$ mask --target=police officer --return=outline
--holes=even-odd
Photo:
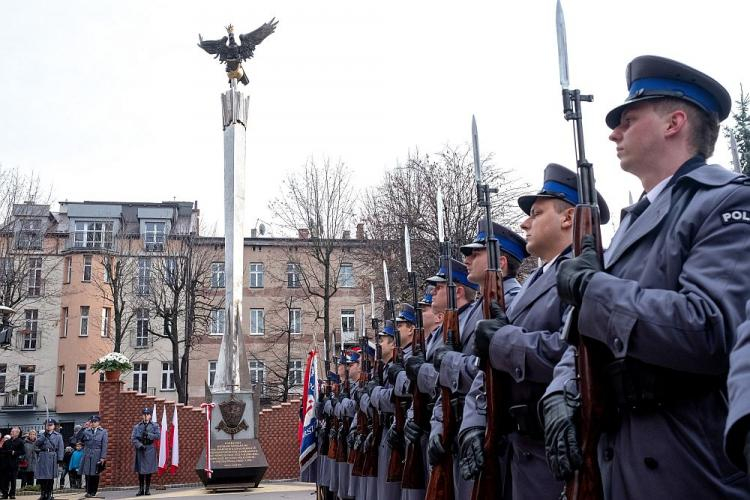
[[[558,164],[549,164],[545,170],[542,188],[537,194],[519,197],[519,207],[529,216],[520,224],[526,235],[526,251],[545,262],[526,281],[507,312],[496,309],[494,318],[481,321],[477,324],[475,350],[480,357],[490,360],[493,369],[509,374],[513,381],[505,398],[502,411],[509,412],[512,424],[508,438],[511,446],[510,462],[511,480],[504,483],[504,497],[516,499],[557,499],[564,486],[551,475],[546,463],[543,436],[537,411],[538,402],[552,378],[552,370],[568,346],[560,338],[565,307],[560,301],[556,287],[556,268],[565,260],[572,257],[572,236],[575,206],[578,202],[576,173]],[[485,414],[487,401],[477,393],[484,385],[479,372],[467,399],[460,435],[462,475],[476,478],[484,461],[483,444],[486,425]],[[609,221],[609,211],[603,198],[598,194],[602,225]],[[508,464],[500,462],[501,470],[505,472]]]
[[[323,408],[323,419],[320,420],[321,424],[319,434],[322,440],[319,454],[319,458],[321,463],[320,472],[318,477],[322,496],[327,499],[332,499],[334,495],[331,485],[332,477],[335,473],[335,462],[330,459],[327,454],[331,444],[331,440],[333,412],[337,400],[332,390],[325,396]],[[339,379],[337,374],[329,371],[327,377],[327,383],[331,386],[338,384]]]
[[[160,426],[152,421],[152,409],[147,407],[142,410],[142,420],[134,426],[131,436],[131,440],[135,449],[134,469],[139,478],[139,490],[136,496],[146,495],[150,495],[150,491],[151,475],[157,471],[158,463],[157,453],[153,443],[156,440],[160,438]]]
[[[101,427],[101,419],[98,415],[94,415],[89,419],[90,427],[82,429],[79,434],[79,439],[84,445],[84,454],[82,459],[80,468],[81,474],[86,476],[86,498],[96,497],[101,472],[104,468],[107,460],[108,434],[107,430]]]
[[[64,452],[64,445],[62,436],[55,430],[57,422],[54,418],[50,418],[45,421],[45,431],[38,436],[35,442],[35,450],[37,454],[37,458],[34,471],[34,475],[40,485],[41,491],[40,500],[52,500],[53,481],[57,476],[57,464],[63,460]]]
[[[625,103],[609,112],[606,118],[622,169],[638,177],[646,193],[637,204],[628,208],[600,266],[591,238],[586,238],[580,255],[559,264],[556,282],[561,299],[578,308],[578,332],[607,351],[606,390],[613,397],[598,448],[604,494],[608,499],[635,498],[749,498],[747,476],[732,465],[722,451],[722,433],[728,410],[722,387],[727,376],[728,352],[743,314],[750,283],[750,259],[743,258],[750,235],[750,225],[742,219],[750,210],[750,188],[745,177],[705,161],[713,153],[720,123],[731,111],[731,96],[712,78],[684,64],[657,56],[640,56],[630,63],[626,72],[629,94]],[[579,440],[569,399],[575,388],[567,381],[575,379],[574,348],[569,348],[556,368],[554,378],[542,402],[548,459],[556,477],[567,478],[580,464]]]
[[[342,383],[341,392],[338,404],[334,410],[339,420],[339,429],[338,433],[339,445],[343,439],[349,447],[351,427],[355,414],[355,403],[352,397],[352,391],[355,387],[359,376],[359,357],[354,355],[350,352],[345,352],[340,375],[343,377],[348,377],[348,387]],[[349,499],[354,497],[349,492],[352,479],[352,464],[348,463],[348,449],[343,461],[337,461],[336,466],[338,470],[338,482],[337,487],[338,497],[342,499]]]
[[[730,368],[728,380],[729,412],[726,425],[725,448],[727,455],[737,467],[744,471],[750,472],[750,338],[750,300],[746,307],[746,315],[748,319],[737,329],[737,340],[730,357]]]

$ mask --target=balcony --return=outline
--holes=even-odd
[[[144,250],[147,252],[163,252],[164,250],[164,245],[163,243],[159,243],[147,242],[145,245]]]
[[[343,330],[343,340],[346,345],[353,345],[358,344],[359,340],[358,336],[358,332],[354,330]],[[333,332],[337,346],[340,346],[342,330],[339,328],[334,328]]]
[[[87,252],[106,251],[112,250],[113,246],[113,242],[111,240],[99,241],[83,241],[79,240],[77,241],[73,238],[69,238],[65,243],[64,251],[83,251]]]
[[[36,408],[37,404],[37,391],[20,393],[17,391],[12,391],[5,394],[2,409],[6,411],[31,410]]]

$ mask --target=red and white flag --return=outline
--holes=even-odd
[[[166,470],[167,457],[168,449],[167,419],[166,412],[166,405],[164,405],[163,413],[161,422],[160,437],[159,455],[158,468],[158,475],[162,475]]]
[[[155,424],[158,417],[157,408],[156,402],[154,402],[154,406],[152,412],[152,417],[151,421]],[[161,442],[160,438],[156,438],[153,443],[156,450],[160,449],[160,442]]]
[[[175,403],[172,424],[170,428],[171,456],[171,464],[168,471],[172,474],[176,474],[179,464],[179,438],[178,415],[177,405]]]

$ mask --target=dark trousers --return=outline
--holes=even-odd
[[[70,486],[71,488],[80,489],[81,487],[81,476],[75,471],[70,469],[69,474],[70,482]]]
[[[10,473],[10,484],[9,493],[10,497],[15,497],[16,493],[16,485],[19,473],[18,467],[12,467]]]
[[[100,475],[86,475],[86,492],[91,495],[96,495],[98,489]]]
[[[0,468],[0,492],[3,498],[7,498],[9,493],[10,483],[10,470],[6,468]]]
[[[63,466],[61,471],[60,478],[59,488],[61,489],[64,488],[65,483],[65,479],[66,477],[69,473],[66,467],[67,466]]]
[[[21,486],[33,486],[35,482],[34,479],[34,474],[33,469],[28,469],[20,472],[21,480],[22,478]]]
[[[53,485],[54,479],[47,479],[41,480],[37,480],[40,486],[41,492],[41,498],[46,499],[50,499],[52,496]]]

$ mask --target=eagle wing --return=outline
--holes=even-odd
[[[255,30],[249,33],[238,35],[242,45],[239,48],[241,56],[243,60],[253,57],[254,47],[259,44],[267,37],[275,31],[278,22],[274,17],[272,20],[264,24]]]
[[[198,46],[210,54],[214,54],[216,58],[219,58],[221,62],[226,61],[226,51],[227,47],[226,45],[228,38],[226,36],[221,39],[217,40],[203,40],[199,33],[199,42]]]

